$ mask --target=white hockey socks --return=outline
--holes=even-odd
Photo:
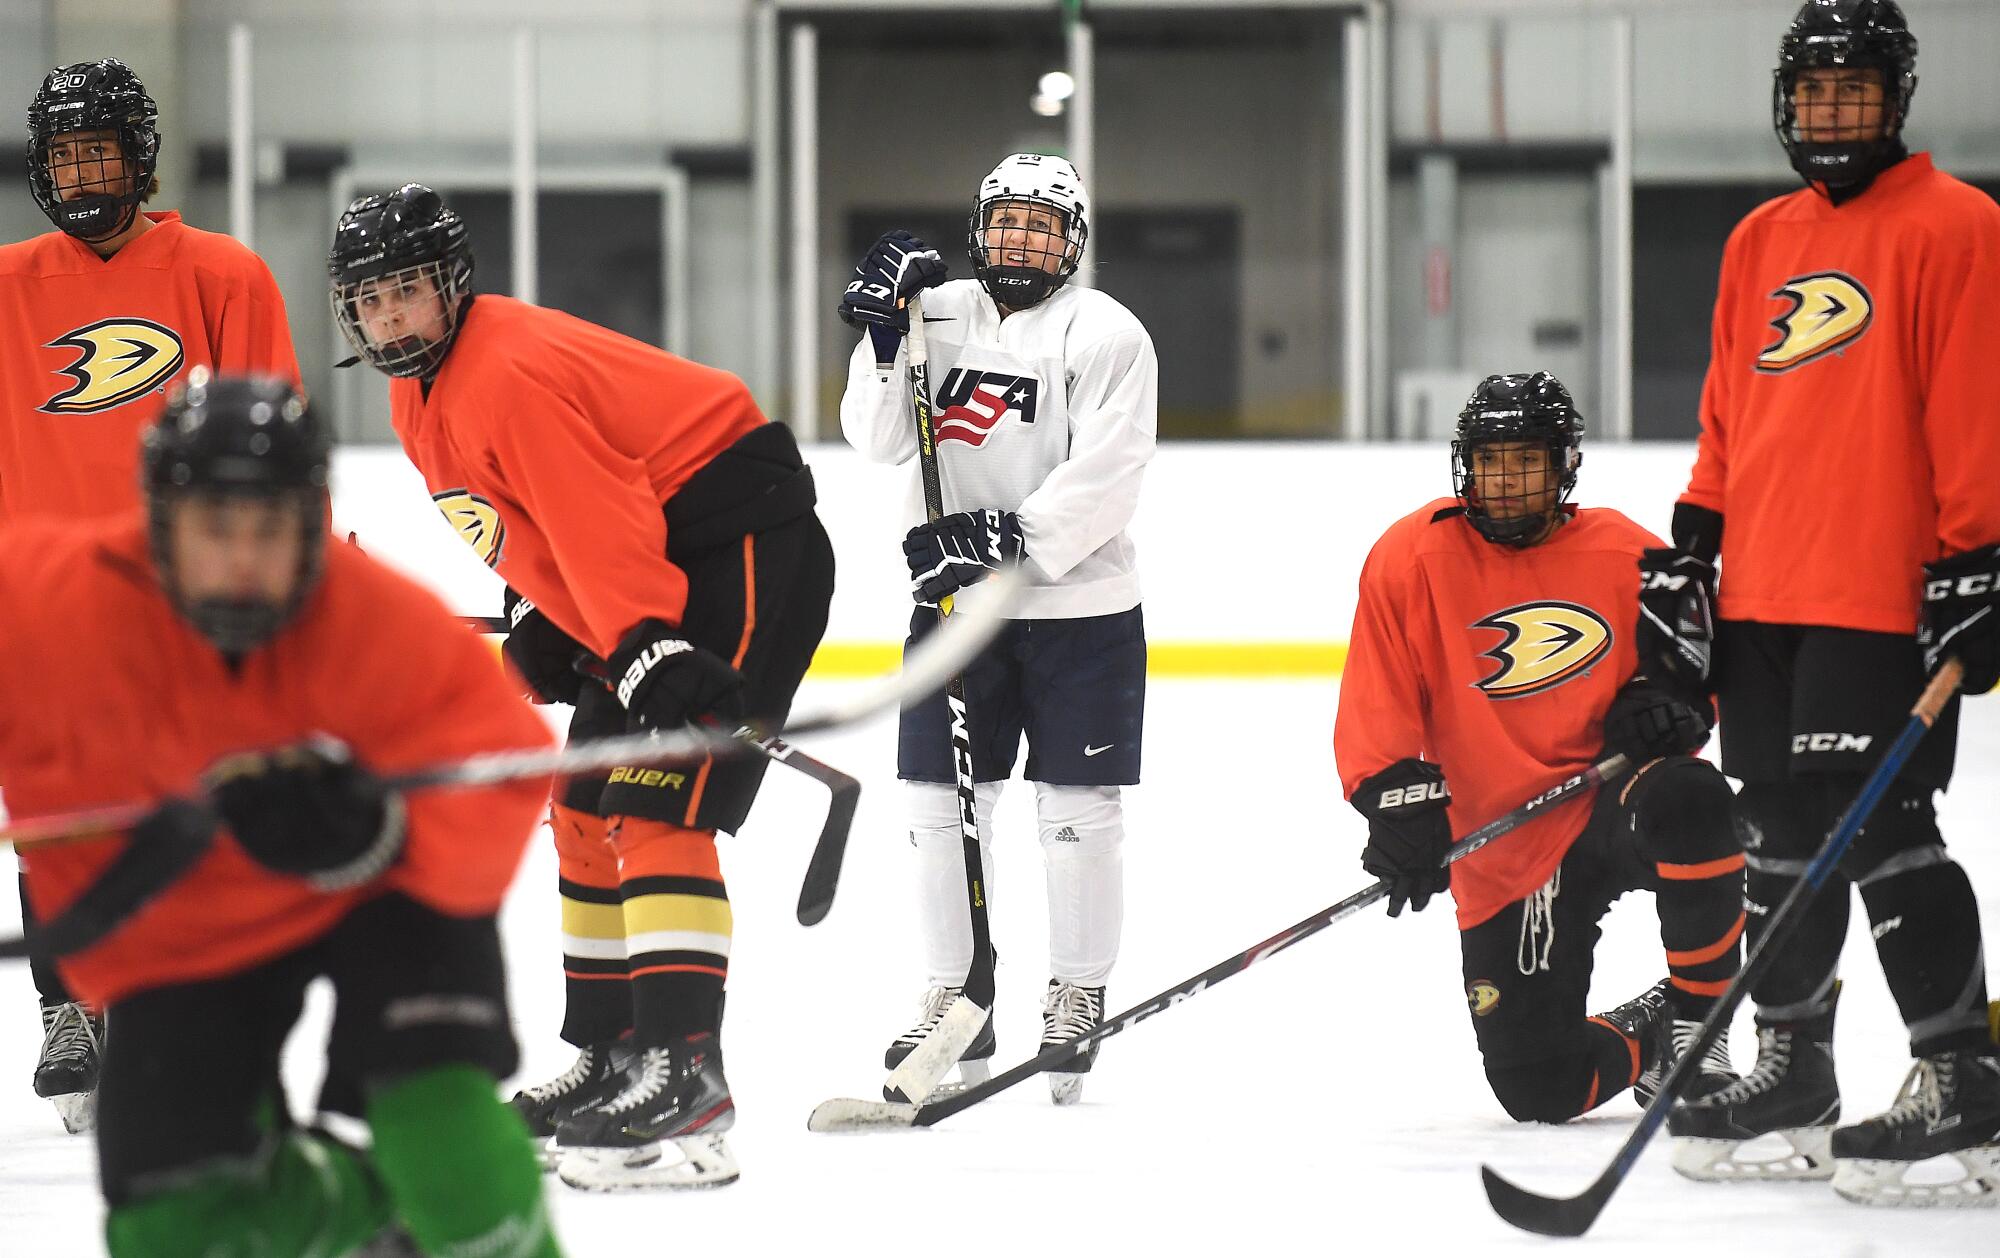
[[[918,913],[929,986],[963,986],[972,963],[971,920],[966,896],[965,871],[957,790],[955,785],[905,782],[906,808],[911,841],[916,853]],[[978,783],[975,794],[988,911],[993,901],[992,817],[1004,782]]]
[[[1059,981],[1083,987],[1103,987],[1117,958],[1122,930],[1123,902],[1123,827],[1121,787],[1061,786],[1035,782],[1039,833],[1044,855],[1048,899],[1050,974]]]

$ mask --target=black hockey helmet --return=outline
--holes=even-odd
[[[977,278],[995,302],[1015,311],[1030,308],[1060,288],[1076,270],[1087,242],[1089,205],[1080,174],[1072,163],[1058,156],[1018,152],[1003,159],[982,182],[968,226],[968,252]],[[988,247],[989,220],[996,204],[1020,202],[1055,211],[1061,222],[1062,251],[1052,267],[989,261],[989,255],[1000,250]]]
[[[1461,411],[1451,447],[1455,489],[1468,522],[1488,541],[1509,546],[1528,546],[1539,540],[1574,488],[1581,461],[1580,441],[1585,427],[1568,391],[1556,377],[1545,371],[1495,375],[1481,381]],[[1543,443],[1548,451],[1548,467],[1557,478],[1554,495],[1545,512],[1508,518],[1493,517],[1483,504],[1473,456],[1479,446],[1497,443]]]
[[[327,259],[332,309],[338,326],[359,357],[390,376],[428,378],[438,371],[458,331],[470,293],[474,263],[467,226],[430,187],[410,182],[390,193],[359,197],[341,214]],[[433,335],[409,335],[378,345],[365,333],[359,301],[429,283],[442,302],[442,327]]]
[[[221,651],[241,655],[269,639],[294,615],[316,583],[323,566],[327,532],[329,467],[332,435],[290,383],[273,377],[211,378],[206,368],[195,368],[170,397],[158,421],[143,434],[141,478],[148,509],[152,553],[164,588],[182,616]],[[169,531],[173,504],[194,495],[240,495],[289,500],[297,505],[303,530],[300,570],[290,596],[280,604],[259,600],[185,599],[174,576]]]
[[[1917,80],[1915,65],[1918,45],[1896,0],[1806,0],[1781,39],[1773,95],[1774,125],[1793,168],[1805,179],[1835,185],[1863,183],[1902,157],[1901,131],[1907,119]],[[1887,114],[1880,137],[1866,140],[1805,141],[1799,133],[1794,91],[1801,71],[1818,68],[1861,68],[1877,70],[1881,76]]]
[[[141,202],[153,191],[158,152],[157,107],[136,74],[120,60],[106,59],[64,65],[47,73],[28,109],[27,167],[33,198],[59,230],[85,241],[105,240],[130,226]],[[115,132],[129,178],[129,189],[107,191],[101,183],[59,180],[49,161],[50,140],[62,135],[99,130]],[[64,201],[59,185],[67,181],[82,194]],[[64,166],[76,168],[84,164],[73,156]]]

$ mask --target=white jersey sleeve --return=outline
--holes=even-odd
[[[1068,390],[1071,437],[1069,454],[1021,504],[1018,513],[1028,559],[1051,579],[1060,579],[1080,561],[1123,533],[1137,510],[1141,479],[1157,444],[1157,359],[1148,333],[1135,321],[1071,355]]]
[[[847,385],[839,406],[842,432],[848,443],[871,461],[894,465],[913,459],[918,449],[906,377],[907,349],[899,344],[894,364],[877,364],[872,337],[863,333],[850,360]]]

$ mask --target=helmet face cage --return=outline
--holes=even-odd
[[[270,639],[292,619],[315,587],[323,569],[327,536],[328,486],[331,435],[288,383],[275,379],[210,379],[207,370],[198,367],[171,397],[160,418],[144,435],[142,470],[152,555],[162,588],[182,618],[221,652],[240,656]],[[301,551],[290,593],[282,600],[188,597],[175,570],[171,520],[178,505],[196,497],[246,497],[287,505],[299,518]]]
[[[1901,130],[1907,120],[1917,81],[1915,70],[1917,42],[1894,0],[1808,0],[1781,41],[1773,88],[1773,125],[1794,169],[1805,179],[1836,185],[1863,182],[1898,159],[1901,152]],[[1799,126],[1796,91],[1804,71],[1813,70],[1873,70],[1880,79],[1883,98],[1881,106],[1839,105],[1836,112],[1837,139],[1806,140]]]
[[[994,301],[1014,311],[1028,308],[1047,298],[1073,275],[1082,258],[1088,235],[1087,197],[1075,167],[1065,159],[1044,154],[1018,153],[1004,158],[984,180],[968,223],[967,250],[975,275]],[[1044,234],[1023,230],[1036,212],[1052,212],[1058,231]],[[1003,212],[1010,204],[1023,210],[1020,221],[1000,229],[990,226],[996,210]],[[1051,237],[1060,236],[1061,245],[1051,245]]]
[[[1540,541],[1573,492],[1581,462],[1580,442],[1584,427],[1563,385],[1546,372],[1527,376],[1497,376],[1484,380],[1461,413],[1451,448],[1454,488],[1468,523],[1487,541],[1523,548]],[[1489,512],[1482,482],[1491,475],[1480,470],[1476,457],[1479,448],[1498,443],[1541,446],[1546,452],[1545,478],[1553,479],[1536,492],[1550,495],[1545,509],[1501,518]]]
[[[436,259],[374,277],[334,282],[330,295],[333,314],[343,334],[358,356],[391,377],[429,378],[438,372],[456,336],[465,298],[470,292],[470,267]]]
[[[359,357],[390,376],[428,378],[438,372],[456,336],[471,289],[473,259],[466,225],[430,188],[411,183],[390,194],[356,199],[341,216],[328,257],[331,308],[338,326]]]
[[[107,239],[129,228],[153,186],[158,157],[157,108],[136,75],[119,61],[109,59],[61,67],[48,73],[29,108],[27,169],[34,202],[62,232],[88,242]]]

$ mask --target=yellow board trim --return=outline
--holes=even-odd
[[[1341,675],[1348,647],[1342,642],[1268,642],[1158,641],[1148,644],[1148,674],[1157,677],[1233,679],[1278,678],[1332,678]],[[900,644],[860,642],[823,642],[815,655],[808,676],[824,680],[868,678],[886,674],[901,666]]]

